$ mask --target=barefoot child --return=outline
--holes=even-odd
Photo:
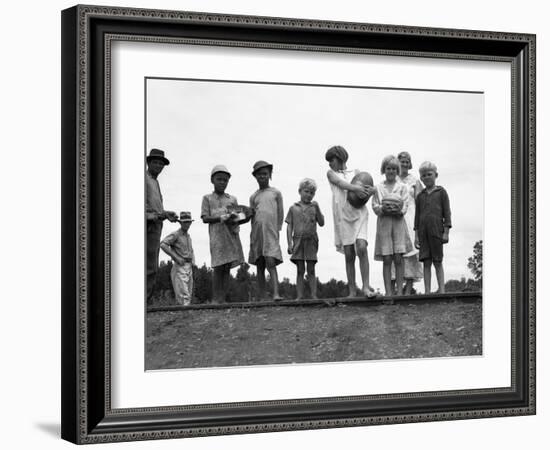
[[[397,179],[400,169],[399,160],[392,154],[383,159],[381,166],[381,173],[385,176],[385,180],[377,186],[372,203],[373,210],[378,215],[375,248],[375,260],[383,260],[383,274],[386,296],[393,295],[391,283],[391,272],[392,262],[395,266],[396,278],[396,289],[397,295],[403,295],[403,278],[404,274],[403,255],[409,252],[413,249],[412,241],[407,230],[404,215],[407,211],[408,201],[407,187]]]
[[[194,262],[194,255],[191,238],[188,232],[189,228],[193,221],[190,212],[181,212],[178,221],[180,224],[180,229],[170,234],[161,241],[160,245],[161,249],[172,258],[173,262],[171,273],[171,279],[177,303],[181,305],[190,305],[193,292],[193,273],[192,266]]]
[[[329,163],[330,168],[326,174],[333,194],[332,206],[333,210],[335,241],[336,250],[345,254],[346,271],[349,291],[349,297],[355,297],[357,293],[355,270],[355,260],[357,255],[359,261],[362,280],[362,294],[371,297],[376,295],[369,282],[369,266],[367,250],[367,236],[368,214],[366,204],[359,208],[353,207],[347,200],[347,191],[353,191],[363,198],[371,196],[374,191],[373,187],[351,184],[352,179],[360,171],[346,169],[346,163],[349,157],[347,152],[342,146],[333,146],[325,153],[325,158]]]
[[[250,243],[249,263],[257,266],[257,273],[259,292],[259,299],[263,301],[267,296],[265,274],[266,268],[269,274],[273,292],[273,300],[281,300],[278,289],[278,276],[276,266],[282,262],[282,255],[279,242],[279,233],[282,227],[284,211],[281,192],[275,188],[269,186],[269,181],[272,176],[273,166],[265,161],[259,161],[254,164],[252,175],[256,178],[259,188],[250,198],[250,207],[254,212],[252,217]]]
[[[216,165],[211,172],[211,181],[214,186],[214,192],[203,196],[201,210],[201,217],[204,223],[209,224],[211,263],[213,270],[213,303],[225,303],[229,285],[230,269],[244,263],[244,258],[239,235],[239,225],[235,223],[233,214],[229,212],[230,207],[239,203],[235,197],[225,193],[231,174],[224,165]]]
[[[443,254],[443,245],[449,241],[449,230],[452,226],[450,204],[448,194],[443,187],[434,185],[438,176],[437,167],[432,163],[427,161],[422,163],[419,169],[420,177],[426,188],[418,196],[416,200],[416,209],[414,227],[416,232],[415,241],[415,247],[419,249],[419,259],[424,265],[424,274],[425,294],[431,293],[431,266],[434,265],[438,284],[438,293],[445,293],[444,271],[442,266]]]
[[[300,182],[299,187],[300,201],[291,206],[286,217],[287,229],[288,252],[291,256],[291,261],[297,265],[297,277],[296,281],[297,293],[297,300],[303,298],[304,294],[304,276],[307,264],[307,276],[310,288],[311,298],[317,299],[317,286],[315,270],[315,265],[317,261],[318,239],[316,225],[324,226],[324,217],[321,212],[318,203],[312,200],[316,192],[317,186],[314,180],[306,178]]]

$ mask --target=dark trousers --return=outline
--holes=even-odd
[[[147,275],[147,303],[150,303],[156,279],[157,271],[158,273],[159,258],[160,240],[162,229],[162,222],[154,221],[147,221],[147,246],[146,251],[147,259],[146,263]]]

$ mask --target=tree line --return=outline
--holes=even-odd
[[[256,275],[250,272],[250,266],[246,262],[240,266],[235,275],[230,274],[229,290],[227,296],[227,302],[249,302],[257,299],[257,282]],[[448,280],[445,284],[446,292],[470,292],[481,291],[482,285],[482,240],[475,242],[473,249],[473,254],[468,260],[467,266],[473,274],[473,279],[463,277],[459,280]],[[174,295],[170,276],[172,261],[161,261],[153,294],[153,304],[159,305],[174,304]],[[208,303],[212,297],[212,269],[204,264],[200,267],[193,266],[194,292],[194,303]],[[317,292],[319,298],[329,298],[344,297],[348,295],[347,282],[332,279],[325,283],[318,281]],[[286,278],[279,282],[279,293],[286,299],[294,299],[296,295],[296,285]],[[306,282],[306,299],[309,294]]]

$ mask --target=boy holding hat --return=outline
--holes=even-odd
[[[148,305],[151,301],[152,295],[158,267],[159,252],[163,221],[167,219],[174,223],[177,219],[177,215],[172,211],[168,211],[164,210],[162,196],[157,178],[166,165],[170,164],[169,160],[164,156],[164,151],[153,148],[150,152],[146,159],[147,164],[146,179],[146,210],[147,232],[147,246],[146,250],[147,260],[147,299]]]
[[[191,238],[188,232],[190,226],[193,221],[190,212],[181,212],[178,220],[181,228],[165,237],[160,244],[161,249],[173,259],[173,265],[171,271],[171,279],[177,303],[186,306],[191,304],[193,289],[193,273],[192,266],[194,263],[194,255]]]

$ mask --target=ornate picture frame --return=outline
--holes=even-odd
[[[62,437],[77,444],[339,427],[535,414],[535,35],[353,23],[90,6],[79,6],[62,11]],[[117,41],[208,46],[290,50],[445,59],[456,61],[497,61],[511,64],[511,212],[511,356],[510,385],[487,388],[345,396],[335,391],[335,396],[218,403],[122,408],[113,408],[111,338],[115,324],[111,322],[112,303],[111,252],[111,184],[117,175],[111,172],[111,47]]]

